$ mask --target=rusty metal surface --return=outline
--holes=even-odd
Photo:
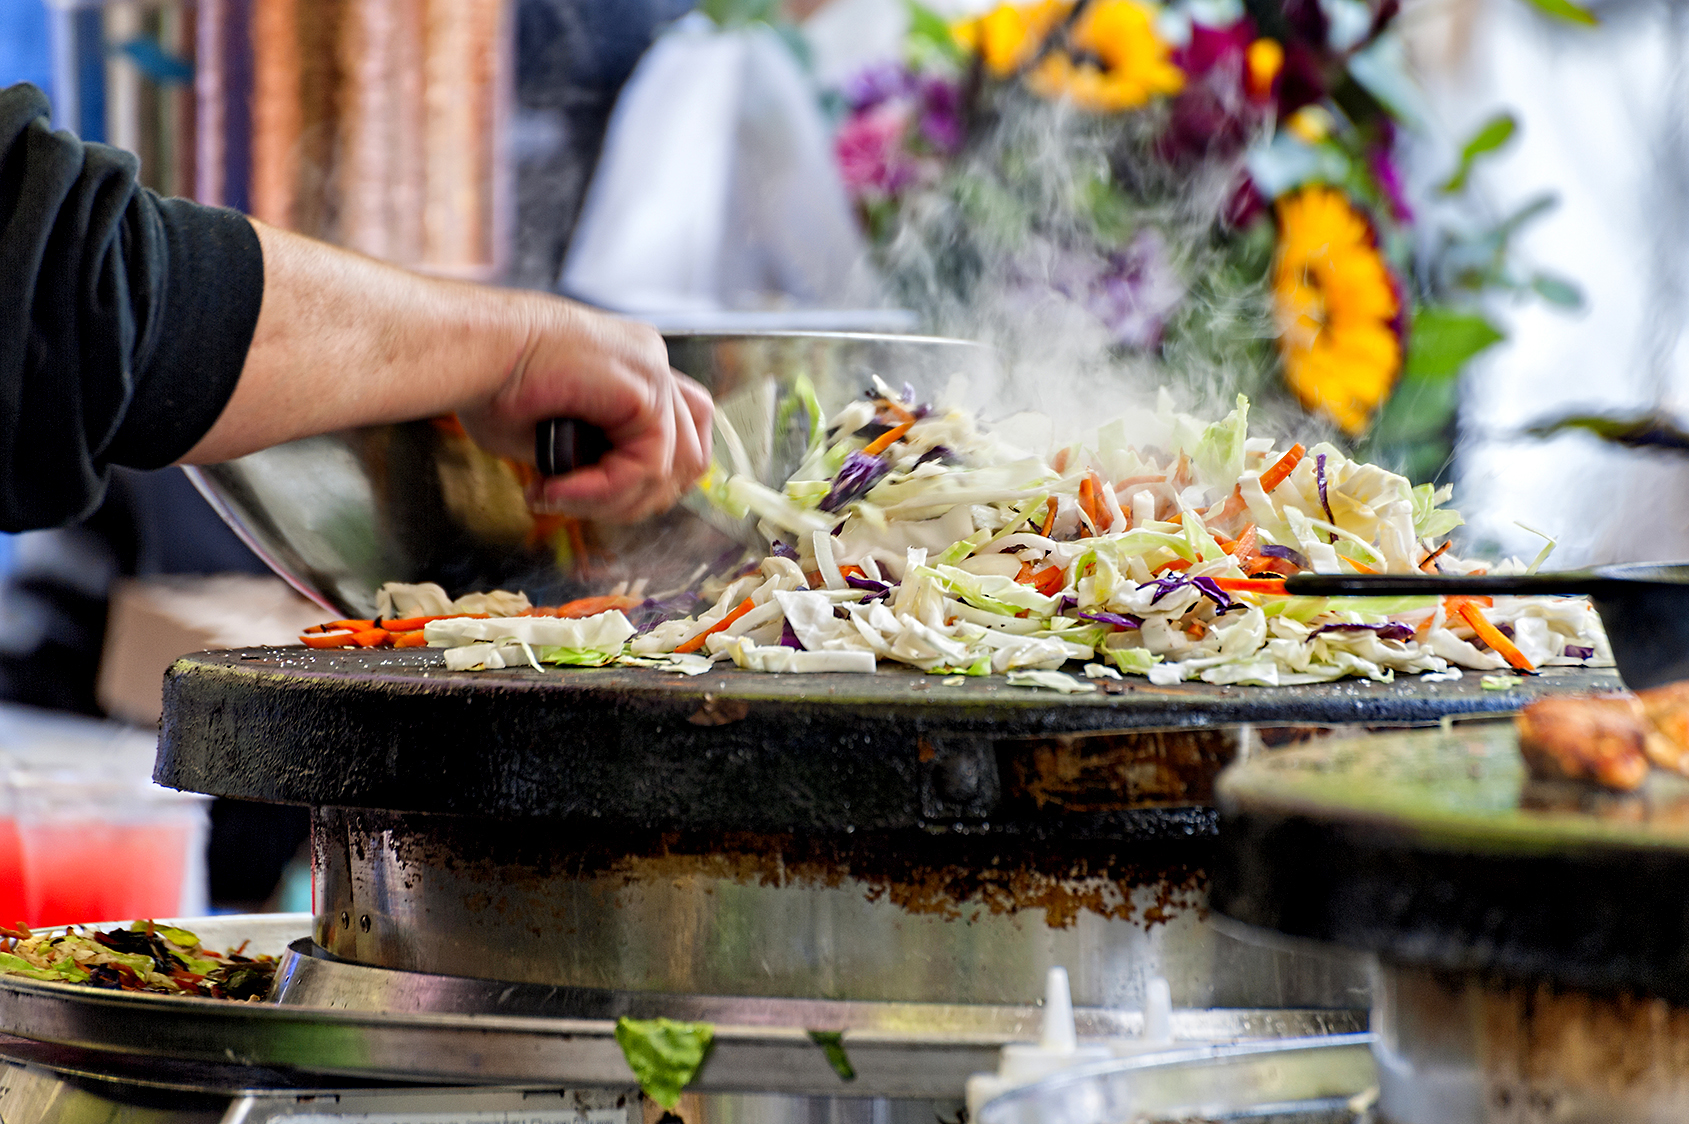
[[[1511,709],[1546,691],[1616,688],[1614,673],[1558,668],[1510,691],[1481,691],[1473,675],[1454,683],[1354,682],[1284,688],[1111,684],[1117,692],[1069,697],[984,677],[948,687],[938,677],[888,669],[876,675],[773,676],[727,669],[692,678],[639,669],[448,673],[434,651],[255,650],[195,654],[178,662],[168,674],[157,780],[172,787],[257,800],[472,815],[544,816],[581,822],[692,830],[917,829],[963,824],[971,830],[1142,839],[1211,833],[1211,781],[1234,752],[1232,736],[1218,729],[1242,725],[1431,723],[1446,714]]]
[[[1052,965],[1068,969],[1076,1002],[1100,1007],[1141,1008],[1150,977],[1164,977],[1180,1007],[1353,1008],[1364,1006],[1365,976],[1347,956],[1308,955],[1255,946],[1217,931],[1207,917],[1205,868],[1214,844],[1208,837],[1149,840],[1068,839],[967,831],[683,832],[319,807],[313,813],[315,939],[325,950],[350,961],[406,971],[611,991],[962,1004],[1034,1004]]]

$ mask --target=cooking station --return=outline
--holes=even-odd
[[[72,1100],[122,1120],[526,1120],[551,1124],[654,1124],[665,1114],[642,1094],[614,1033],[619,1016],[711,1023],[715,1043],[672,1116],[689,1124],[927,1124],[960,1120],[968,1075],[996,1070],[1001,1046],[1040,1039],[1048,973],[1066,969],[1081,1042],[1209,1044],[1205,1065],[1236,1068],[1256,1093],[1264,1072],[1307,1071],[1302,1097],[1331,1057],[1353,1087],[1374,990],[1365,954],[1270,937],[1264,925],[1340,942],[1301,916],[1296,864],[1240,820],[1216,820],[1216,778],[1278,758],[1263,750],[1511,710],[1544,693],[1617,689],[1615,672],[1552,667],[1513,686],[1409,677],[1276,688],[1102,680],[1095,694],[1070,694],[883,666],[876,675],[767,675],[720,666],[694,678],[639,668],[447,672],[438,650],[272,648],[203,653],[180,660],[167,676],[157,780],[192,792],[309,806],[313,825],[314,915],[194,921],[201,938],[282,955],[269,1003],[222,1003],[0,979],[0,1118],[32,1124]],[[198,471],[201,487],[259,554],[332,613],[370,616],[381,582],[437,580],[455,589],[521,588],[543,604],[640,578],[681,587],[742,557],[747,530],[694,501],[639,531],[546,525],[526,510],[519,476],[447,426],[418,423],[312,439]],[[880,372],[935,395],[990,400],[995,379],[983,349],[951,340],[824,333],[670,337],[671,361],[710,386],[735,435],[737,467],[778,488],[805,447],[808,400],[838,408]],[[1236,904],[1254,886],[1283,906],[1267,919]],[[1255,924],[1247,930],[1210,912],[1216,868],[1229,910]],[[1299,1063],[1259,1053],[1294,1038]],[[1322,1121],[1355,1119],[1341,1096]]]
[[[718,1043],[678,1111],[685,1121],[956,1120],[966,1075],[992,1069],[999,1045],[1037,1038],[1046,969],[1068,968],[1081,1037],[1137,1036],[1151,978],[1169,982],[1174,1038],[1212,1041],[1330,1034],[1365,1029],[1368,979],[1361,959],[1242,941],[1214,924],[1206,901],[1215,852],[1214,778],[1239,754],[1332,729],[1433,723],[1443,715],[1512,708],[1538,692],[1616,686],[1611,672],[1557,671],[1501,693],[1475,683],[1344,683],[1282,689],[1127,683],[1089,697],[891,671],[872,676],[766,676],[726,670],[690,679],[642,669],[447,673],[435,652],[319,652],[261,649],[190,656],[171,669],[157,776],[165,784],[222,795],[312,806],[316,916],[287,949],[272,1004],[218,1005],[81,991],[104,1011],[44,999],[28,980],[3,988],[0,1026],[52,1044],[11,1055],[76,1073],[62,1050],[156,1054],[157,1064],[225,1067],[198,1095],[229,1086],[229,1060],[321,1087],[415,1082],[620,1095],[591,1109],[638,1121],[644,1111],[613,1037],[614,1017],[667,1017],[716,1023]],[[809,1032],[838,1032],[855,1078],[844,1081]]]

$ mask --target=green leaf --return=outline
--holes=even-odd
[[[1419,306],[1414,312],[1408,350],[1403,372],[1404,379],[1425,378],[1451,378],[1457,375],[1475,355],[1506,338],[1504,333],[1480,314],[1432,306]]]
[[[1466,187],[1473,165],[1478,158],[1502,147],[1515,135],[1519,124],[1512,114],[1504,112],[1491,118],[1470,137],[1462,148],[1458,165],[1454,173],[1439,188],[1444,194],[1460,193]]]
[[[199,937],[188,930],[152,923],[152,931],[156,934],[184,949],[191,949],[199,946]],[[150,924],[145,921],[134,921],[129,928],[131,932],[145,932]]]
[[[1532,5],[1545,14],[1562,21],[1591,27],[1599,25],[1599,20],[1593,13],[1566,0],[1528,0]]]
[[[942,15],[915,0],[905,0],[911,21],[907,39],[912,45],[925,48],[951,61],[959,64],[965,61],[965,53],[952,34],[949,22]]]
[[[678,1104],[682,1090],[695,1078],[713,1044],[713,1025],[706,1023],[684,1023],[666,1019],[636,1020],[623,1017],[617,1020],[615,1036],[625,1059],[645,1094],[666,1110],[673,1110]]]
[[[1540,297],[1547,302],[1558,307],[1574,311],[1583,308],[1584,298],[1581,289],[1572,282],[1546,274],[1538,273],[1530,280],[1530,287]]]
[[[603,666],[613,661],[621,653],[589,648],[571,648],[558,646],[541,649],[538,654],[539,661],[566,666],[595,667]]]
[[[811,1040],[821,1048],[829,1064],[843,1081],[854,1081],[857,1075],[844,1048],[842,1031],[831,1031],[809,1030],[807,1033]]]

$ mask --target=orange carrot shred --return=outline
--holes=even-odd
[[[1420,564],[1420,569],[1425,572],[1430,573],[1438,572],[1434,562],[1451,547],[1452,542],[1445,542],[1433,552],[1428,553],[1425,559]]]
[[[1304,456],[1306,451],[1303,445],[1297,443],[1276,463],[1259,477],[1259,482],[1264,492],[1270,493],[1287,478]]]
[[[755,607],[751,598],[747,598],[720,621],[690,639],[675,649],[677,653],[693,653],[702,648],[708,636],[727,628]]]
[[[1046,500],[1046,515],[1040,531],[1041,536],[1048,537],[1053,529],[1058,507],[1058,498],[1052,495]]]
[[[369,648],[381,646],[390,636],[387,630],[379,628],[371,628],[363,630],[359,630],[352,633],[352,640],[357,646]]]
[[[908,433],[914,422],[905,422],[882,434],[867,445],[862,451],[864,455],[877,455],[885,450]]]
[[[1513,643],[1490,622],[1475,604],[1468,600],[1459,604],[1457,612],[1486,644],[1515,668],[1523,671],[1535,672],[1534,666]]]
[[[1037,591],[1047,596],[1053,596],[1060,591],[1065,583],[1065,575],[1059,567],[1052,565],[1034,575],[1032,583]]]
[[[1375,568],[1360,562],[1350,557],[1344,556],[1343,561],[1350,565],[1358,572],[1368,574],[1376,574],[1380,572]]]
[[[1193,563],[1182,558],[1178,558],[1158,568],[1158,571],[1172,570],[1177,571],[1182,571],[1190,568]]]
[[[900,422],[911,423],[917,420],[914,414],[902,405],[889,399],[882,398],[877,400],[883,408]]]
[[[301,635],[300,642],[306,646],[318,649],[329,649],[353,646],[355,642],[353,638],[355,634],[350,630],[341,630],[333,632]]]
[[[392,639],[394,648],[426,647],[427,643],[424,632],[420,629],[411,631],[395,633]]]

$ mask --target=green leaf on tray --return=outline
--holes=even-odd
[[[645,1094],[664,1109],[673,1110],[678,1104],[682,1090],[695,1078],[711,1048],[714,1030],[711,1024],[678,1022],[664,1018],[637,1020],[622,1017],[617,1020],[615,1036],[626,1060]]]
[[[199,946],[199,939],[196,934],[184,929],[152,923],[152,931],[166,940],[184,949],[191,949]],[[147,932],[149,923],[145,921],[135,921],[129,927],[131,932]]]
[[[809,1030],[807,1033],[811,1040],[821,1048],[829,1064],[843,1081],[853,1081],[857,1076],[844,1047],[842,1031]]]
[[[1489,119],[1463,145],[1456,170],[1440,187],[1441,191],[1448,194],[1458,193],[1466,187],[1472,168],[1479,157],[1498,150],[1514,136],[1519,125],[1512,114],[1503,112]]]
[[[1458,374],[1475,355],[1505,338],[1505,334],[1481,314],[1434,306],[1420,306],[1414,311],[1407,355],[1403,373],[1404,379],[1450,378]]]

